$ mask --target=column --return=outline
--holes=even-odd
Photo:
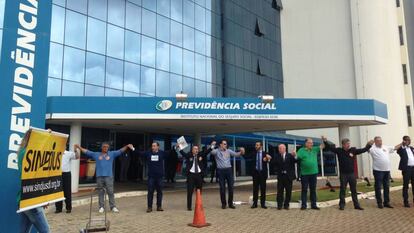
[[[341,140],[345,138],[348,138],[349,140],[350,134],[350,129],[349,125],[345,124],[341,124],[338,126],[339,138],[339,142],[338,146],[341,146]],[[336,156],[338,175],[338,177],[340,172],[339,168],[339,165],[338,160],[336,155],[335,158]]]
[[[72,150],[75,144],[81,144],[82,128],[82,124],[79,122],[73,122],[70,128],[69,145],[69,149]],[[79,184],[79,182],[80,160],[72,160],[71,169],[72,190],[72,194],[78,192]]]

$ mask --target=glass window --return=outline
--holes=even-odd
[[[183,63],[182,62],[183,55],[183,51],[181,48],[173,46],[171,46],[171,51],[170,58],[171,64],[170,71],[174,73],[181,74],[182,74]]]
[[[141,75],[140,66],[138,65],[126,62],[125,64],[124,83],[124,90],[127,91],[131,92],[140,93],[140,77]]]
[[[52,5],[52,11],[51,30],[51,41],[57,42],[63,44],[64,34],[65,11],[64,8],[56,6],[57,5]],[[1,14],[0,20],[4,20],[3,19],[4,14]],[[1,22],[0,26],[1,28],[3,24]]]
[[[66,5],[67,8],[81,13],[86,14],[87,6],[87,1],[71,0],[67,0]]]
[[[107,33],[107,55],[110,56],[121,59],[123,59],[124,49],[124,29],[108,24],[107,27],[108,32]]]
[[[62,76],[62,70],[63,50],[63,46],[59,44],[54,43],[50,43],[50,47],[49,56],[50,57],[49,62],[49,72],[48,70],[49,76],[56,78],[61,78]]]
[[[213,72],[212,59],[207,57],[206,60],[206,81],[211,83],[213,80],[212,74],[216,72]],[[215,68],[214,69],[215,71]]]
[[[170,74],[170,96],[174,96],[182,91],[183,91],[182,86],[182,76],[174,74]]]
[[[105,96],[122,96],[123,92],[121,90],[117,90],[108,88],[105,88]]]
[[[183,55],[183,73],[185,76],[194,77],[194,53],[186,50],[184,50]]]
[[[205,8],[202,7],[196,4],[195,7],[195,16],[196,14],[195,21],[195,28],[201,31],[205,32],[206,28],[206,12]]]
[[[106,25],[107,24],[102,21],[94,19],[90,17],[88,17],[88,21],[87,40],[87,50],[103,54],[105,54],[106,46]]]
[[[143,9],[142,10],[142,33],[144,34],[152,37],[155,38],[156,34],[156,14],[150,11]]]
[[[206,36],[206,42],[205,44],[206,48],[206,52],[205,54],[210,57],[215,57],[213,56],[212,55],[213,49],[213,47],[215,52],[215,48],[214,46],[216,45],[212,45],[213,41],[213,38],[211,36],[207,35]]]
[[[158,15],[157,16],[157,39],[167,42],[171,41],[170,40],[170,21],[168,18]]]
[[[85,49],[86,39],[86,18],[84,15],[68,10],[66,12],[65,40],[65,44],[83,49]]]
[[[199,97],[206,97],[206,83],[198,80],[196,80],[195,83],[196,89],[195,93],[196,95],[194,96]]]
[[[124,97],[138,97],[141,95],[139,93],[129,92],[124,91],[123,94]]]
[[[83,96],[84,92],[84,84],[82,83],[73,82],[69,81],[63,81],[62,88],[62,96]]]
[[[182,22],[183,12],[183,5],[182,0],[171,0],[171,17],[174,21],[175,20],[179,22]]]
[[[155,94],[155,70],[151,68],[143,67],[141,67],[141,93],[145,95],[152,96],[156,95]]]
[[[211,12],[207,10],[206,12],[205,23],[205,31],[207,34],[212,35],[212,23],[213,17],[212,19],[212,14]]]
[[[122,90],[123,88],[123,62],[120,60],[107,57],[106,64],[106,78],[105,87],[113,88],[115,89]]]
[[[184,39],[184,45],[183,47],[189,50],[195,51],[194,50],[194,36],[195,38],[194,32],[195,34],[194,29],[186,26],[184,26],[184,35],[183,33]]]
[[[61,6],[65,7],[66,1],[67,0],[53,0],[53,3]],[[3,1],[5,0],[1,0]]]
[[[170,0],[158,0],[157,3],[157,13],[165,16],[168,17],[170,16]]]
[[[205,7],[206,1],[204,0],[195,0],[195,4],[196,3],[204,7]]]
[[[105,57],[94,53],[89,53],[88,51],[86,59],[86,73],[85,82],[91,84],[102,86],[104,86],[105,80]]]
[[[171,44],[173,44],[182,47],[183,45],[183,25],[174,21],[171,21]]]
[[[106,21],[107,17],[107,0],[89,0],[88,13],[89,16],[92,16],[102,20]]]
[[[124,27],[125,7],[125,0],[108,0],[108,22],[112,23],[119,26]]]
[[[61,94],[61,86],[62,80],[58,79],[50,78],[48,80],[47,92],[47,96],[60,96]]]
[[[104,96],[104,88],[102,87],[91,85],[85,84],[85,96]]]
[[[141,38],[139,34],[129,31],[125,31],[125,60],[136,63],[140,63],[140,57],[141,51],[140,53],[141,45]]]
[[[203,33],[199,31],[195,30],[195,51],[204,55],[206,54],[206,35]]]
[[[169,96],[170,88],[169,81],[169,73],[162,71],[157,71],[156,74],[156,96],[164,97]]]
[[[190,97],[194,97],[195,95],[194,91],[195,89],[195,84],[194,82],[195,80],[191,78],[185,77],[183,77],[183,92],[187,94]]]
[[[81,82],[84,82],[85,57],[85,52],[81,50],[65,46],[64,51],[64,58],[63,75],[63,79]]]
[[[206,57],[202,55],[196,54],[195,55],[195,75],[196,79],[204,80],[205,82],[206,78]]]
[[[170,48],[169,44],[158,41],[157,40],[157,45],[156,64],[156,68],[159,69],[167,71],[169,71],[170,62],[169,59],[170,58],[169,53],[169,48]]]
[[[126,8],[126,28],[132,30],[136,32],[141,32],[141,8],[133,4],[129,3],[127,3]]]
[[[188,25],[189,26],[194,27],[194,3],[189,0],[183,0],[183,4],[184,14],[183,20],[184,24]]]
[[[142,0],[128,0],[129,2],[134,3],[140,6],[142,5]]]
[[[144,36],[142,36],[142,42],[141,40],[142,45],[141,54],[141,64],[144,65],[152,67],[155,67],[155,58],[156,44],[154,39]]]
[[[154,0],[142,0],[142,6],[146,8],[147,9],[151,10],[155,12],[156,10],[156,2],[158,1]]]

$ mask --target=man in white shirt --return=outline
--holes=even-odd
[[[80,158],[80,154],[76,148],[73,148],[75,152],[71,151],[65,151],[62,156],[62,183],[64,195],[65,199],[66,213],[71,213],[72,208],[71,191],[71,161]],[[62,201],[54,203],[56,208],[55,213],[62,213],[63,203]]]
[[[414,148],[410,145],[411,141],[409,136],[404,136],[403,138],[403,142],[396,146],[395,148],[400,157],[399,170],[403,171],[402,172],[403,180],[403,185],[402,194],[403,198],[404,206],[408,208],[410,207],[408,199],[409,195],[408,194],[409,183],[411,182],[412,186],[413,197],[414,199],[414,188],[413,190],[414,184]]]
[[[375,185],[374,183],[375,191],[375,195],[378,207],[381,209],[385,207],[388,208],[394,208],[390,204],[389,191],[390,169],[390,154],[394,152],[394,148],[392,147],[383,145],[381,137],[377,136],[374,139],[374,145],[368,151],[372,158],[373,162],[373,172],[375,180]],[[384,199],[382,199],[381,190],[383,187],[383,193]]]

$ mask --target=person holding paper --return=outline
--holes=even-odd
[[[245,157],[253,160],[251,171],[253,180],[253,204],[250,208],[257,208],[259,188],[260,186],[260,198],[261,208],[267,209],[265,204],[266,198],[266,181],[268,177],[268,164],[272,158],[267,152],[263,151],[263,142],[259,141],[255,143],[255,151],[249,155]]]
[[[65,200],[66,213],[71,213],[72,208],[72,204],[71,179],[71,162],[72,160],[76,160],[80,158],[80,155],[77,149],[77,148],[74,147],[74,151],[64,151],[63,155],[62,156],[62,179],[63,189]],[[55,207],[56,207],[55,213],[61,213],[63,208],[63,201],[60,201],[55,203]]]
[[[220,192],[220,196],[222,205],[222,209],[227,209],[226,198],[226,192],[225,185],[227,182],[228,192],[228,207],[232,209],[236,209],[233,202],[233,191],[234,179],[232,169],[231,160],[231,156],[239,156],[244,155],[245,151],[243,147],[241,147],[239,152],[235,152],[227,148],[227,140],[221,140],[219,148],[211,151],[211,155],[215,157],[217,164],[217,173],[219,180]],[[215,143],[211,145],[215,148]]]
[[[164,165],[166,158],[166,154],[159,149],[159,142],[153,142],[151,146],[151,150],[145,153],[143,158],[147,161],[148,171],[148,182],[147,209],[147,213],[152,212],[153,199],[154,191],[157,190],[157,211],[163,211],[162,204],[162,199],[163,195],[162,191],[163,185],[164,170]]]
[[[101,152],[93,152],[81,147],[80,145],[76,144],[74,148],[77,148],[88,157],[96,161],[96,177],[97,187],[99,191],[99,213],[103,213],[105,211],[104,206],[104,201],[105,189],[109,197],[109,203],[111,211],[117,214],[119,211],[115,204],[114,191],[113,166],[113,161],[119,156],[126,152],[127,149],[135,150],[132,144],[129,144],[116,151],[109,151],[110,146],[108,142],[103,142],[101,148]]]
[[[206,155],[212,151],[211,147],[204,151],[199,152],[199,146],[195,145],[192,148],[191,152],[187,153],[182,150],[177,146],[175,150],[180,150],[179,153],[186,159],[187,163],[186,169],[187,183],[187,208],[190,212],[192,209],[192,197],[194,188],[202,190],[203,178],[203,173],[205,168],[204,165],[207,161],[205,159]]]

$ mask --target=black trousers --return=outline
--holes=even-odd
[[[66,210],[72,210],[71,190],[71,172],[62,172],[62,177],[63,191],[64,193]],[[63,202],[61,201],[55,203],[56,210],[61,211],[63,207]]]
[[[281,208],[283,204],[284,207],[289,207],[289,202],[290,204],[292,191],[293,180],[290,179],[287,174],[280,174],[282,175],[278,175],[277,181],[278,179],[277,186],[277,204],[278,208]],[[285,197],[284,196],[284,192],[286,192]]]
[[[375,194],[378,206],[383,204],[385,205],[389,204],[390,200],[389,195],[389,183],[390,171],[380,171],[374,170],[373,172],[375,180],[375,185],[374,183],[375,190]],[[383,189],[383,193],[384,199],[382,199],[381,190],[382,189]]]
[[[408,194],[409,184],[411,181],[413,197],[414,200],[414,167],[408,167],[406,170],[402,171],[403,181],[403,187],[402,191],[403,199],[405,204],[408,204],[409,195]]]
[[[356,186],[357,182],[354,173],[351,173],[347,174],[340,174],[340,192],[339,196],[340,200],[339,205],[340,207],[344,207],[345,205],[345,198],[347,185],[349,184],[351,192],[352,199],[354,206],[355,207],[359,207],[359,202],[358,202]]]
[[[258,200],[258,196],[259,190],[260,188],[260,200],[261,206],[265,206],[266,196],[266,186],[267,174],[265,174],[256,170],[254,170],[252,175],[253,179],[253,205],[257,205]]]
[[[202,173],[197,173],[197,174],[189,172],[187,179],[187,208],[190,209],[191,209],[192,205],[192,197],[194,189],[202,189],[202,183],[203,178],[202,177]]]

